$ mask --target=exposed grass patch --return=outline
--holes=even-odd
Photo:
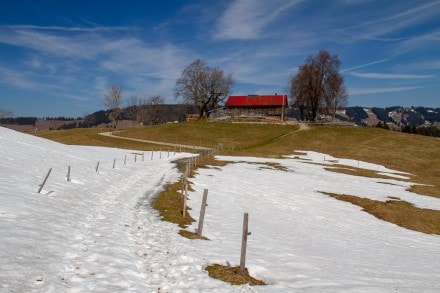
[[[321,193],[326,194],[339,200],[345,201],[359,206],[363,208],[363,211],[367,212],[382,220],[390,222],[405,228],[429,234],[435,234],[440,235],[440,211],[428,209],[419,208],[407,202],[399,200],[398,198],[394,198],[385,202],[373,200],[366,198],[362,198],[349,195],[323,192]]]
[[[265,170],[263,169],[274,170],[278,170],[286,172],[290,172],[290,170],[286,167],[278,163],[271,162],[268,162],[264,163],[255,163],[258,164],[262,164],[266,166],[264,167],[260,167],[259,170]]]
[[[154,199],[153,204],[153,208],[160,212],[159,213],[164,221],[168,221],[177,224],[180,228],[185,228],[193,222],[196,221],[187,213],[183,218],[183,198],[181,193],[182,187],[182,182],[178,180],[178,182],[166,185],[163,191]],[[187,211],[190,209],[187,207]]]
[[[382,173],[379,173],[373,170],[351,167],[345,168],[347,167],[334,167],[331,166],[324,168],[325,170],[338,173],[355,176],[367,177],[371,178],[388,179],[407,181],[406,179],[403,179],[391,176],[388,176]]]
[[[197,239],[208,240],[210,239],[202,235],[202,237],[199,237],[196,233],[185,230],[180,230],[178,234],[189,239]]]
[[[436,197],[440,197],[440,140],[435,138],[398,132],[394,132],[376,128],[336,126],[312,126],[309,131],[301,131],[285,138],[282,140],[290,140],[289,148],[283,146],[276,148],[280,151],[291,149],[307,150],[311,150],[328,154],[336,157],[345,158],[369,162],[385,166],[388,168],[413,174],[411,180],[425,185],[416,185],[411,187],[410,191],[417,193]]]
[[[238,285],[249,284],[253,286],[258,285],[267,285],[262,281],[254,278],[250,276],[246,268],[244,275],[239,273],[239,266],[235,267],[230,267],[217,264],[208,266],[205,270],[209,272],[208,273],[210,277],[224,281],[234,285]]]

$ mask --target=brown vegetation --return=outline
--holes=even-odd
[[[208,266],[205,270],[209,272],[208,273],[210,277],[224,281],[234,285],[241,285],[245,284],[256,285],[267,285],[262,281],[254,278],[250,276],[247,269],[246,269],[244,274],[240,274],[239,270],[239,266],[235,267],[230,267],[217,264]]]
[[[348,202],[362,207],[364,211],[369,213],[382,220],[390,222],[405,228],[429,234],[435,234],[440,235],[440,211],[428,209],[419,208],[407,202],[395,199],[391,199],[385,202],[355,196],[322,192],[323,193],[340,200]]]

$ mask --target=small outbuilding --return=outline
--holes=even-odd
[[[258,95],[236,96],[229,96],[229,97],[225,105],[227,115],[233,118],[275,118],[284,121],[288,108],[288,100],[287,95],[281,95],[276,94],[272,95]]]

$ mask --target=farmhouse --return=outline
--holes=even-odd
[[[233,118],[275,118],[284,121],[288,106],[288,102],[287,95],[280,95],[277,94],[273,95],[258,95],[236,96],[229,96],[229,97],[225,105],[227,115]]]

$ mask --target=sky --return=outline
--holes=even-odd
[[[15,116],[58,117],[79,117],[104,109],[104,95],[113,84],[122,85],[126,106],[134,95],[142,99],[161,94],[167,103],[180,103],[173,93],[176,81],[186,66],[196,59],[203,59],[209,66],[221,68],[236,79],[231,93],[236,95],[286,93],[289,80],[308,56],[317,54],[321,48],[337,55],[342,64],[340,68],[349,96],[349,106],[384,107],[397,105],[410,106],[440,107],[440,1],[391,1],[359,0],[307,1],[295,0],[175,1],[72,1],[0,0],[0,109],[11,111]]]

